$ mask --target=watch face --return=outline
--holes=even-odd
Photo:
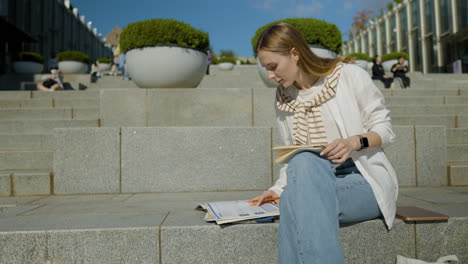
[[[368,138],[366,137],[362,137],[361,140],[361,147],[363,148],[367,148],[369,147]]]

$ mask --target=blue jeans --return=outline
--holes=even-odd
[[[287,173],[287,186],[281,195],[280,212],[279,243],[279,264],[294,264],[299,263],[310,264],[314,263],[321,264],[345,264],[339,238],[339,222],[357,222],[376,218],[380,216],[380,211],[371,187],[360,173],[351,160],[341,165],[335,169],[331,162],[312,152],[302,152],[292,158],[288,164]]]

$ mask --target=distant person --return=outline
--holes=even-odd
[[[386,88],[390,88],[391,85],[394,79],[387,75],[386,75],[383,67],[381,63],[382,58],[378,55],[376,55],[373,60],[374,66],[373,64],[372,71],[372,79],[377,80],[383,81],[385,89]]]
[[[55,52],[51,52],[50,55],[50,57],[48,61],[48,65],[47,65],[49,70],[51,70],[57,68],[58,68],[58,66],[56,58]]]
[[[60,71],[56,69],[52,69],[51,71],[51,75],[47,76],[42,82],[37,84],[37,90],[44,91],[48,91],[63,90],[63,85],[62,81],[60,77],[61,72]]]
[[[207,52],[207,64],[206,75],[207,75],[211,74],[209,73],[210,67],[212,60],[212,55],[210,49],[208,49]]]
[[[110,73],[110,75],[115,76],[117,75],[117,71],[119,70],[117,70],[117,66],[113,61],[112,63]]]
[[[402,88],[406,88],[410,86],[410,78],[406,76],[406,74],[408,71],[408,67],[404,64],[405,62],[405,58],[402,56],[401,55],[398,59],[398,63],[394,64],[391,69],[394,75],[394,79],[395,79],[399,78],[398,82]]]
[[[100,76],[100,69],[97,61],[91,65],[91,72],[90,79],[91,83],[95,83]]]

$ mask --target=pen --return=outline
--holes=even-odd
[[[267,198],[263,200],[264,202],[269,201],[279,200],[281,198],[279,197],[275,197],[271,198]],[[260,200],[250,200],[252,201],[248,201],[251,203],[256,203]]]

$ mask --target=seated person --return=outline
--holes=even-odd
[[[383,67],[381,63],[381,57],[378,55],[377,54],[374,58],[373,62],[374,64],[372,68],[372,79],[376,80],[380,80],[384,83],[384,87],[389,89],[394,79],[387,75],[386,75]]]
[[[406,72],[408,71],[408,67],[404,64],[405,60],[406,59],[402,56],[401,55],[398,59],[398,63],[393,65],[391,69],[391,70],[394,74],[394,78],[400,78],[401,82],[402,88],[406,88],[410,86],[410,78],[406,76]]]
[[[41,91],[48,91],[63,90],[63,86],[61,78],[61,71],[58,69],[52,69],[51,71],[51,75],[47,76],[42,82],[37,84],[37,89]]]

